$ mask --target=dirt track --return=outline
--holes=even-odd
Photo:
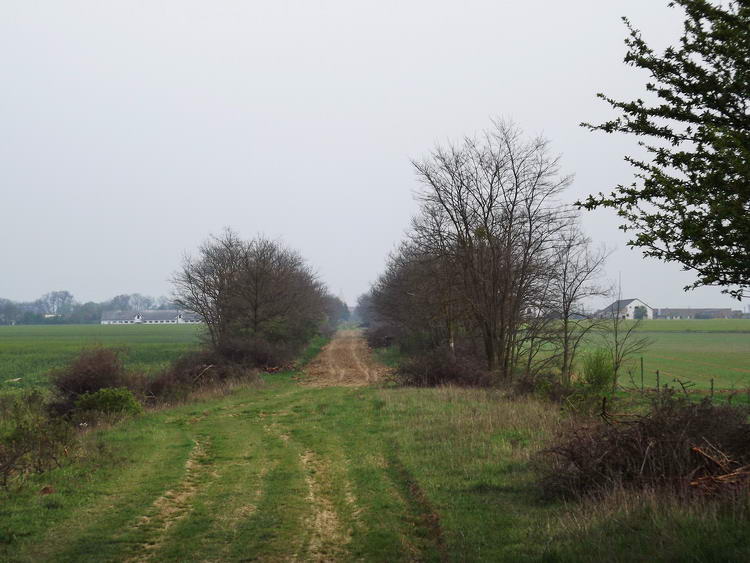
[[[307,377],[303,380],[306,384],[318,386],[360,386],[372,384],[380,380],[385,374],[385,368],[375,363],[360,330],[342,330],[337,332],[333,339],[311,363],[304,370]]]

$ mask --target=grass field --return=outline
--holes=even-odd
[[[260,385],[237,389],[228,395],[150,414],[87,437],[98,453],[83,462],[33,478],[20,493],[0,493],[0,559],[7,561],[391,561],[638,561],[646,560],[743,561],[750,555],[745,537],[750,530],[725,515],[704,516],[677,508],[609,503],[591,505],[541,502],[535,484],[534,456],[562,421],[559,411],[533,399],[508,400],[499,393],[484,390],[312,387],[298,384],[291,373],[268,375]],[[39,489],[50,486],[55,494],[40,496]]]
[[[750,319],[722,319],[700,320],[658,320],[646,320],[642,321],[641,326],[643,331],[652,332],[661,332],[700,333],[706,332],[715,333],[750,333]]]
[[[76,462],[40,475],[32,475],[21,490],[0,493],[0,561],[273,561],[292,560],[343,561],[747,561],[750,555],[748,520],[712,509],[690,508],[645,495],[578,503],[541,501],[535,458],[565,421],[561,409],[535,398],[509,398],[500,390],[395,388],[386,384],[361,387],[311,386],[303,373],[264,374],[260,383],[245,385],[177,407],[160,409],[116,426],[85,433],[85,455]],[[197,334],[185,331],[181,341],[169,326],[148,334],[149,327],[123,327],[109,334],[113,342],[126,340],[154,353],[161,345],[175,350],[189,346]],[[75,349],[75,331],[69,326],[56,335]],[[325,342],[317,339],[301,358],[311,359]]]
[[[638,332],[651,340],[651,345],[641,354],[644,359],[644,385],[651,388],[656,385],[656,370],[660,370],[660,383],[678,387],[674,379],[687,380],[695,384],[694,389],[709,389],[713,377],[716,389],[726,389],[743,390],[750,385],[750,320],[742,319],[715,320],[653,320],[643,322]],[[621,374],[620,383],[625,386],[631,385],[628,370],[632,373],[637,385],[640,385],[640,362],[637,357]]]
[[[46,384],[45,375],[49,370],[59,367],[76,355],[82,348],[98,344],[124,348],[127,367],[150,372],[166,365],[198,341],[201,327],[197,325],[155,326],[61,325],[27,325],[23,326],[0,326],[0,391],[27,388]]]
[[[128,366],[139,370],[152,371],[164,366],[197,341],[201,327],[194,325],[170,326],[132,326],[64,325],[60,326],[0,326],[0,390],[21,389],[45,384],[45,374],[74,356],[82,347],[99,344],[124,347]],[[644,383],[648,388],[656,385],[655,370],[660,370],[662,384],[676,385],[674,378],[693,381],[696,389],[708,389],[713,377],[716,389],[743,390],[750,386],[750,320],[729,320],[647,321],[642,324],[641,334],[650,338],[653,344],[643,353],[645,370]],[[629,386],[630,380],[627,371],[631,371],[636,382],[640,386],[640,363],[637,358],[622,374],[621,385]],[[380,360],[390,364],[390,358],[384,357]]]

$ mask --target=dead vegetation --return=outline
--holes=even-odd
[[[435,350],[428,353],[422,353],[411,356],[399,365],[395,372],[395,377],[401,384],[418,387],[431,387],[443,385],[455,385],[471,387],[486,387],[491,385],[492,381],[491,375],[477,358],[468,355],[459,357],[444,350]]]
[[[543,485],[546,495],[580,497],[618,489],[663,489],[679,493],[725,494],[744,489],[750,480],[750,426],[747,421],[747,410],[736,406],[712,404],[708,399],[695,403],[671,394],[664,394],[655,399],[646,413],[616,416],[602,409],[601,421],[585,423],[575,419],[560,433],[554,444],[543,453],[545,463]]]

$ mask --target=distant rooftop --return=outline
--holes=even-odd
[[[133,320],[139,313],[143,321],[175,321],[181,313],[184,320],[200,320],[200,316],[193,312],[184,310],[153,310],[133,311],[106,311],[102,313],[102,321],[118,321]]]

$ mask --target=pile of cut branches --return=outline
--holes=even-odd
[[[733,490],[750,484],[750,426],[747,422],[747,410],[736,406],[713,404],[707,399],[699,403],[693,403],[684,398],[668,393],[655,399],[646,414],[620,416],[606,412],[606,402],[602,407],[601,421],[585,423],[573,422],[559,434],[555,444],[543,452],[543,489],[548,496],[582,496],[614,489],[618,487],[650,489],[663,488],[684,491],[698,491],[711,494]]]
[[[750,464],[743,464],[730,458],[725,452],[707,442],[705,447],[693,446],[692,451],[706,461],[701,474],[690,481],[690,486],[706,494],[713,494],[735,492],[746,488],[750,482]]]

